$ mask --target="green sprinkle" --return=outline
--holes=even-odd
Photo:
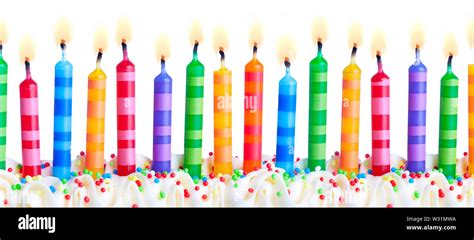
[[[78,175],[77,172],[72,172],[72,175],[75,177]]]
[[[238,176],[237,175],[233,175],[232,178],[232,180],[236,181],[238,178]]]
[[[317,190],[318,194],[323,194],[324,190],[321,188],[320,188]]]
[[[197,178],[193,180],[194,184],[199,184],[199,178],[198,180]]]
[[[282,195],[283,194],[279,191],[276,193],[277,197],[281,197]]]
[[[139,186],[139,191],[142,192],[143,192],[144,189],[143,186]]]
[[[238,188],[239,186],[236,182],[234,185],[234,188]]]
[[[351,180],[352,179],[356,177],[356,175],[353,171],[350,175]]]
[[[23,166],[19,164],[15,167],[17,167],[17,169],[21,169],[22,167]]]
[[[449,180],[448,178],[448,183],[451,184],[453,184],[454,180],[450,178]]]
[[[13,191],[16,190],[16,185],[12,185],[11,188]]]
[[[67,183],[67,179],[64,178],[61,180],[62,184],[66,184]]]
[[[101,178],[101,176],[102,176],[100,172],[97,172],[96,174],[96,178]]]
[[[306,175],[302,175],[304,176],[301,176],[302,180],[306,180]]]
[[[69,192],[67,188],[63,190],[64,195],[65,194],[68,194]]]
[[[160,199],[161,199],[165,198],[166,194],[165,192],[161,191],[160,192]]]
[[[420,196],[419,192],[417,191],[415,191],[414,194],[415,199],[418,199]]]
[[[274,181],[277,177],[277,175],[273,173],[271,176],[271,177]]]
[[[21,184],[16,184],[16,188],[17,190],[21,190],[22,186],[21,188]]]
[[[165,171],[162,173],[168,175],[168,173],[169,172]]]
[[[439,168],[439,172],[442,173],[443,173],[443,169],[441,168]]]
[[[188,168],[185,168],[184,171],[186,173],[188,173],[189,169],[188,171]]]
[[[394,186],[393,188],[394,192],[398,192],[398,186]]]
[[[343,174],[343,170],[341,169],[339,169],[338,172],[338,174]]]
[[[109,164],[112,168],[115,164],[113,161],[110,161]]]

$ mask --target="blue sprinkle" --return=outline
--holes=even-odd
[[[137,167],[136,170],[136,172],[141,172],[143,170],[139,167]]]
[[[154,183],[159,183],[161,181],[157,178],[155,178],[154,181]]]
[[[52,193],[55,193],[56,190],[54,186],[51,186],[49,187]]]
[[[462,179],[463,178],[459,177],[457,179],[458,182],[462,181]]]
[[[372,169],[370,169],[366,172],[369,172],[367,173],[371,175],[372,173]]]
[[[116,176],[118,174],[118,170],[116,169],[114,169],[113,172]]]
[[[310,172],[310,169],[309,168],[305,168],[304,172],[307,174],[311,173]]]
[[[452,176],[448,176],[447,178],[448,180],[452,180],[454,178]]]
[[[45,168],[45,164],[41,164],[41,169],[44,169]]]
[[[301,173],[301,172],[300,168],[295,168],[295,170],[297,173]]]
[[[203,177],[202,180],[204,182],[208,180],[207,177]]]
[[[394,168],[393,166],[391,169],[391,172],[395,172],[396,170],[395,166]]]
[[[25,178],[21,178],[20,182],[24,184],[26,183],[26,179]]]
[[[414,183],[414,179],[412,178],[410,178],[409,181],[409,183]]]
[[[240,178],[245,178],[246,176],[245,175],[241,175]]]
[[[108,173],[106,174],[107,178],[111,178],[112,177],[111,173]]]
[[[268,162],[266,161],[264,161],[263,160],[262,165],[264,165]]]
[[[289,173],[290,178],[296,177],[294,176],[296,175],[292,172]]]
[[[361,173],[361,178],[366,178],[366,174],[365,173]]]

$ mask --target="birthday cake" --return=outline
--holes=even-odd
[[[213,156],[202,159],[202,178],[193,178],[183,170],[183,155],[173,155],[171,173],[156,173],[150,169],[151,159],[138,154],[136,172],[126,176],[117,176],[116,158],[107,161],[104,175],[94,178],[91,173],[84,169],[86,158],[80,154],[72,165],[72,178],[67,181],[52,177],[51,161],[42,161],[42,176],[21,178],[22,166],[12,159],[7,159],[7,170],[0,170],[0,206],[5,207],[291,207],[424,207],[474,207],[473,181],[466,172],[467,166],[467,157],[457,159],[457,178],[447,178],[437,168],[437,155],[428,155],[426,159],[427,172],[416,173],[405,170],[406,160],[396,155],[391,156],[392,171],[382,176],[372,176],[369,167],[371,163],[370,157],[361,161],[359,174],[351,179],[337,172],[339,168],[339,157],[337,153],[327,161],[327,170],[323,171],[317,169],[311,173],[306,166],[306,159],[296,159],[295,172],[287,173],[274,165],[276,159],[272,156],[263,156],[262,169],[245,174],[242,170],[242,162],[238,157],[233,158],[234,171],[232,175],[216,175],[212,174],[213,164]]]

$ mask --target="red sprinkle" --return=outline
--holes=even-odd
[[[14,170],[12,168],[8,168],[8,172],[12,172]]]
[[[136,183],[138,187],[142,186],[142,184],[140,180],[136,180],[135,183]]]
[[[103,187],[101,189],[102,194],[103,193],[107,190]]]
[[[114,159],[116,157],[115,154],[111,154],[110,157],[112,159]]]
[[[402,178],[404,179],[408,176],[405,174],[406,173],[402,174]]]
[[[85,196],[84,198],[84,202],[87,203],[89,203],[90,200],[88,196]]]
[[[411,172],[409,176],[412,178],[415,178],[416,176],[417,175],[413,172]]]
[[[319,198],[322,200],[326,199],[325,198],[325,195],[321,194],[320,196],[319,194]]]
[[[458,186],[462,186],[463,184],[463,182],[462,181],[458,181],[457,184]]]
[[[132,208],[138,208],[139,207],[138,204],[134,203],[136,204],[132,204]]]
[[[65,199],[68,200],[70,200],[71,196],[70,198],[70,195],[65,195]]]
[[[320,181],[323,182],[324,180],[324,178],[322,177],[320,177]]]
[[[173,172],[174,173],[170,173],[170,177],[173,178],[175,177],[175,173]]]
[[[209,178],[212,179],[215,177],[214,173],[212,172],[209,174]]]
[[[332,184],[334,181],[333,179],[330,179],[329,182],[330,183]]]
[[[50,163],[48,162],[46,162],[45,165],[46,168],[50,167]]]
[[[203,186],[208,186],[209,182],[208,184],[208,181],[204,181],[203,184]]]
[[[149,173],[148,175],[147,173],[147,178],[150,179],[154,176],[153,175]]]
[[[470,176],[470,174],[468,173],[464,173],[463,177],[464,175],[464,178],[468,179]]]
[[[395,180],[391,180],[390,183],[392,186],[393,187],[397,186],[396,185],[396,181]]]
[[[289,188],[287,191],[290,196],[291,194],[291,192]]]
[[[339,151],[335,151],[334,155],[337,156],[341,155],[340,154]]]
[[[200,187],[199,189],[199,186],[195,186],[194,190],[195,188],[195,191],[199,191]]]
[[[155,175],[156,178],[161,178],[161,173],[160,172],[156,172]]]
[[[98,186],[102,185],[101,184],[101,182],[99,181],[95,181],[95,185]]]
[[[338,186],[337,182],[334,182],[333,185],[334,188],[337,188]]]
[[[388,205],[387,203],[387,208],[393,208],[393,206],[390,202]]]
[[[277,173],[281,172],[277,169],[277,170],[274,171]]]
[[[76,182],[76,185],[79,181],[79,179],[77,177],[74,181],[75,184]]]
[[[463,155],[465,157],[469,154],[466,152],[464,152]]]
[[[176,181],[176,185],[180,185],[181,183],[181,181]]]
[[[296,161],[299,162],[300,160],[299,156],[298,158],[297,156]]]
[[[418,178],[421,178],[422,174],[421,176],[421,173],[420,173],[416,174],[417,179]]]
[[[222,182],[225,182],[225,178],[224,177],[220,177],[220,179],[218,179]]]
[[[209,156],[212,157],[214,155],[213,152],[209,152]]]
[[[367,159],[371,156],[368,154],[369,153],[365,154],[365,158]]]
[[[454,186],[450,186],[449,189],[451,191],[455,190],[454,189]]]
[[[458,194],[457,197],[458,200],[461,200],[462,199],[462,195],[460,194]]]
[[[207,195],[205,193],[203,196],[202,194],[202,199],[205,200],[207,199]]]
[[[358,188],[355,188],[355,191],[358,192],[360,191],[360,188],[356,187]]]
[[[185,198],[189,198],[190,196],[189,192],[185,192],[184,195]]]
[[[80,176],[82,176],[83,175],[82,171],[79,171],[78,174]]]
[[[430,177],[430,174],[429,173],[425,173],[425,177],[428,178]]]
[[[266,166],[267,168],[271,168],[273,166],[269,163],[267,163]]]
[[[84,156],[85,154],[85,152],[84,151],[80,151],[80,156]]]
[[[445,194],[443,192],[439,192],[439,196],[440,198],[444,198]]]
[[[353,186],[356,184],[354,181],[350,181],[350,185]]]
[[[4,205],[7,205],[8,204],[8,200],[6,199],[4,199],[3,202]]]
[[[252,188],[250,188],[249,187],[248,192],[253,193],[254,191],[254,189]]]
[[[81,182],[79,182],[78,185],[79,187],[83,187],[85,185]]]

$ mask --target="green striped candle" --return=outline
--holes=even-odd
[[[309,118],[308,141],[308,168],[313,172],[318,165],[322,170],[326,170],[326,132],[327,110],[327,74],[328,66],[327,62],[322,55],[322,42],[318,40],[318,51],[317,55],[310,63],[309,103]]]
[[[438,166],[440,170],[442,170],[446,177],[455,177],[456,173],[456,156],[457,134],[457,125],[458,103],[458,79],[452,71],[451,64],[453,56],[450,54],[448,61],[447,71],[441,80],[440,107],[439,137],[439,155]]]
[[[186,94],[185,117],[184,157],[184,167],[192,177],[201,177],[202,144],[203,114],[204,79],[204,65],[199,61],[197,56],[198,42],[196,41],[193,51],[193,60],[188,65],[186,69]]]
[[[7,115],[7,82],[8,66],[3,58],[2,51],[2,46],[0,42],[0,169],[6,169],[6,137]]]

